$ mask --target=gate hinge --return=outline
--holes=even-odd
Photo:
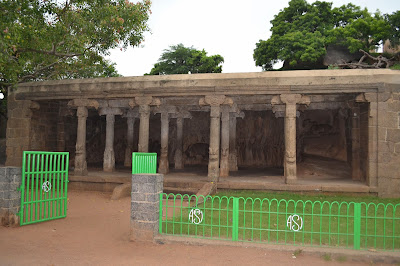
[[[20,191],[22,190],[22,189],[22,185],[15,190]]]

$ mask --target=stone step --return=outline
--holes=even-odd
[[[186,182],[174,181],[164,180],[164,187],[172,187],[189,188],[193,188],[200,189],[203,187],[205,183],[203,182],[196,182],[192,181]]]
[[[194,195],[199,191],[199,188],[188,187],[184,187],[180,186],[181,187],[176,187],[164,186],[163,192],[169,194],[169,193],[185,195],[183,194]]]

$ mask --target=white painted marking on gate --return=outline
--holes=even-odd
[[[200,224],[202,222],[203,218],[203,212],[201,210],[197,209],[192,209],[189,214],[189,218],[190,222],[194,223],[195,224]]]
[[[287,226],[288,226],[290,230],[295,231],[297,231],[296,232],[301,230],[303,226],[303,220],[299,215],[295,214],[294,215],[290,215],[287,220]]]
[[[46,192],[50,191],[51,187],[51,183],[49,181],[45,181],[42,185],[42,190],[44,190]]]

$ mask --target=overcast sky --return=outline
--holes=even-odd
[[[224,73],[245,72],[260,72],[262,67],[256,67],[253,58],[253,52],[257,42],[261,39],[265,40],[269,38],[271,26],[270,22],[279,11],[288,5],[289,0],[181,0],[152,0],[152,13],[148,22],[152,33],[147,33],[142,46],[128,49],[125,51],[113,50],[109,59],[117,64],[117,71],[124,76],[140,76],[149,72],[164,50],[170,46],[181,43],[188,47],[192,46],[197,49],[205,49],[208,55],[221,54],[225,60],[222,68]],[[370,12],[374,12],[378,9],[383,13],[392,13],[400,9],[400,0],[333,0],[333,6],[340,6],[349,2],[362,7],[367,7]],[[315,2],[308,0],[309,3]]]

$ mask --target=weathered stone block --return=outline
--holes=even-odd
[[[152,222],[158,221],[159,217],[159,212],[157,211],[150,212],[146,212],[132,211],[131,214],[131,218],[132,220],[143,221],[154,221]]]
[[[388,177],[383,177],[383,176],[379,178],[378,183],[378,196],[381,197],[390,197],[390,198],[394,197],[399,197],[400,195],[400,179],[396,179]]]
[[[387,128],[385,127],[379,127],[378,130],[378,140],[381,141],[386,141],[387,137]]]
[[[146,194],[137,192],[132,192],[131,194],[131,198],[132,202],[135,201],[146,201]]]
[[[145,195],[146,201],[151,202],[156,202],[158,203],[160,199],[160,194],[158,193],[148,193],[146,194]]]
[[[390,141],[391,141],[395,143],[399,143],[400,141],[400,129],[387,129],[387,139],[385,140]]]

